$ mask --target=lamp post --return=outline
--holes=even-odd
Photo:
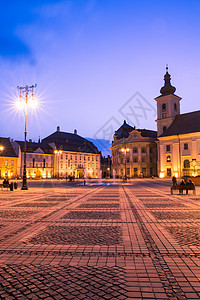
[[[125,147],[120,150],[124,153],[125,159],[125,175],[124,179],[127,180],[127,176],[126,167],[126,153],[130,151],[130,150],[127,146],[126,148],[126,144]]]
[[[57,156],[57,161],[56,159],[57,163],[57,171],[58,169],[57,179],[59,179],[59,155],[62,154],[62,150],[54,150],[55,155]]]
[[[27,109],[29,98],[30,92],[31,94],[32,100],[34,100],[34,89],[35,89],[37,85],[35,85],[37,84],[29,86],[27,85],[23,87],[24,86],[18,86],[17,88],[19,89],[20,95],[19,101],[22,103],[23,98],[24,99],[25,105],[25,123],[24,140],[24,164],[23,173],[22,190],[27,190],[28,188],[27,184],[26,167],[26,154],[27,148],[26,144],[27,130]],[[24,97],[22,97],[22,94],[24,94]]]

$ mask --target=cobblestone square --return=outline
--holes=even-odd
[[[1,191],[0,204],[0,299],[90,299],[95,300],[114,299],[147,299],[200,299],[200,203],[199,199],[200,188],[197,186],[197,195],[170,195],[170,188],[171,182],[167,180],[136,179],[124,183],[119,181],[114,185],[94,185],[70,187],[54,183],[52,189],[41,187],[38,182],[38,187],[29,185],[29,191]]]

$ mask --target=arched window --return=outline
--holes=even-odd
[[[171,156],[167,156],[167,162],[171,162]]]
[[[162,105],[162,111],[166,111],[166,104],[164,102]]]
[[[177,111],[177,105],[178,104],[174,103],[174,111]]]
[[[165,126],[163,126],[163,133],[166,131],[167,127]]]
[[[190,168],[190,161],[188,160],[184,160],[184,168]]]

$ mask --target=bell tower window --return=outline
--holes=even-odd
[[[166,110],[166,104],[164,102],[162,105],[162,112],[165,112]]]

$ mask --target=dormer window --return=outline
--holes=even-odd
[[[166,131],[167,127],[165,126],[163,126],[163,133]]]

